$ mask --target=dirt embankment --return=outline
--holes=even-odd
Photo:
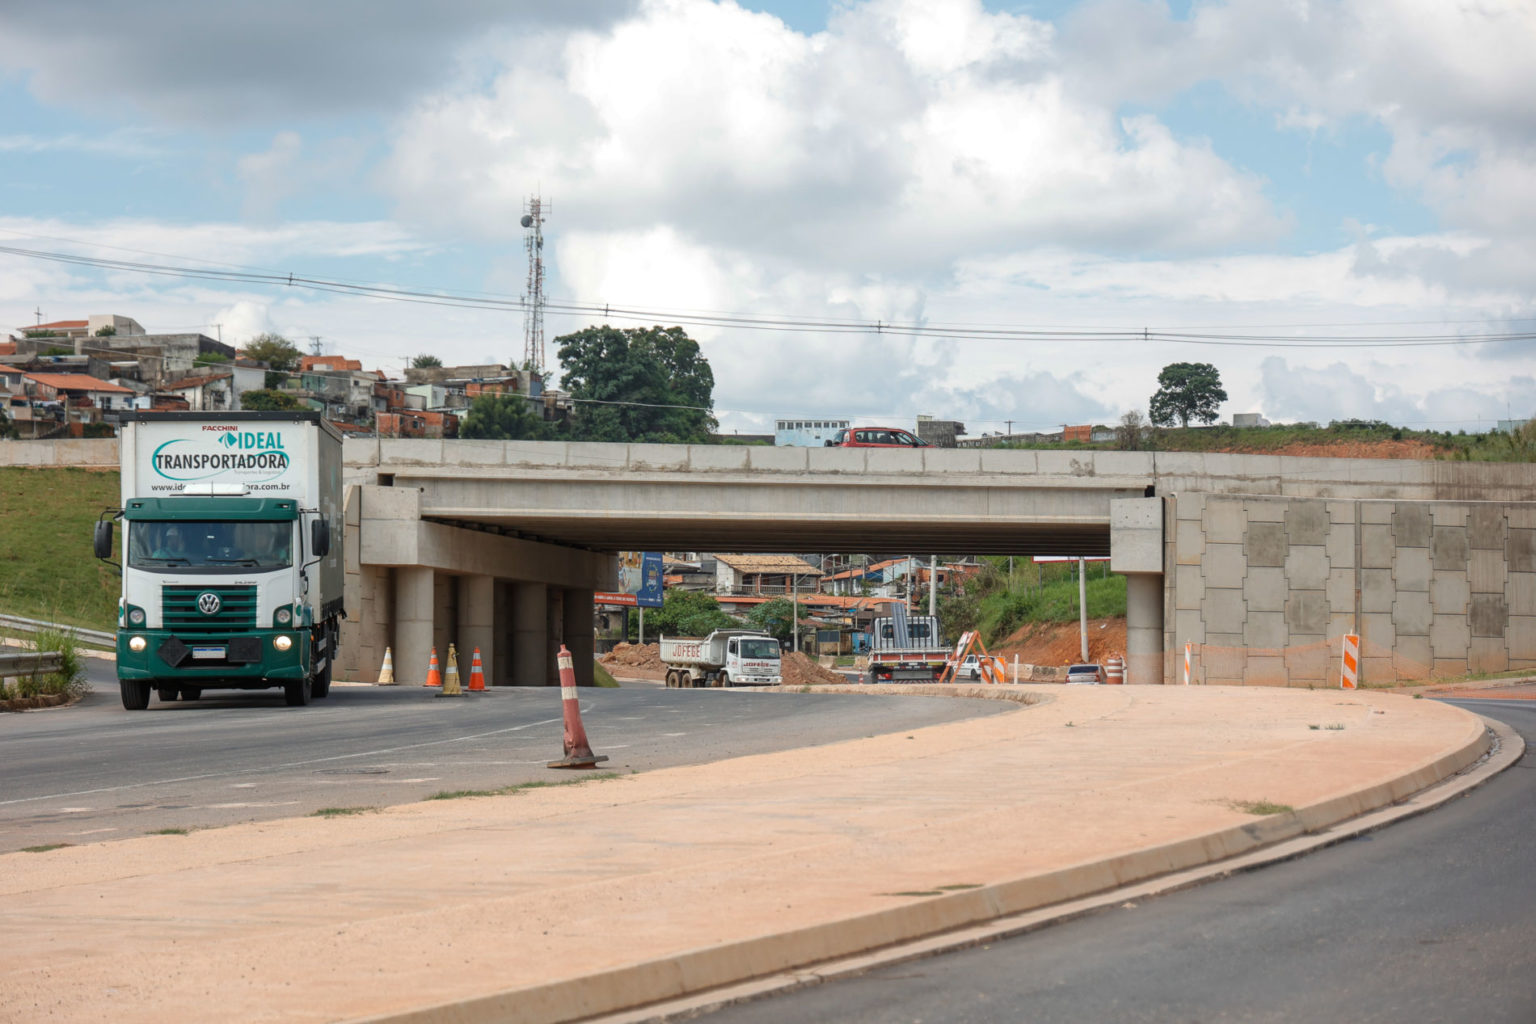
[[[1022,627],[1001,643],[989,649],[989,653],[1011,662],[1016,654],[1021,663],[1051,666],[1063,666],[1081,661],[1079,623],[1030,623]],[[1126,623],[1124,618],[1105,618],[1088,620],[1089,661],[1101,663],[1111,655],[1125,656]]]
[[[659,644],[641,645],[622,643],[597,660],[615,677],[661,680],[665,678],[666,666],[659,658]],[[845,679],[838,673],[822,668],[806,655],[796,652],[790,652],[782,657],[781,671],[784,686],[845,683]]]
[[[1334,458],[1434,460],[1448,450],[1423,440],[1401,440],[1316,442],[1295,442],[1272,448],[1235,444],[1220,449],[1225,452]]]

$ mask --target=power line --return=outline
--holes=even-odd
[[[836,334],[889,335],[897,337],[1002,342],[1155,343],[1229,347],[1299,348],[1439,347],[1536,340],[1536,331],[1507,331],[1472,334],[1360,335],[1345,334],[1298,337],[1281,334],[1249,334],[1104,327],[992,327],[935,323],[899,323],[853,319],[690,312],[608,304],[545,301],[544,311],[562,315],[755,331]],[[357,297],[456,308],[525,313],[531,308],[527,297],[502,298],[357,283],[287,273],[183,266],[0,246],[0,254],[118,272],[296,288]]]

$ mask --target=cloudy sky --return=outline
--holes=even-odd
[[[1536,413],[1536,340],[1478,340],[1536,331],[1536,7],[1524,0],[571,0],[269,0],[253,2],[57,0],[0,6],[0,246],[176,267],[212,267],[516,301],[525,291],[524,203],[536,193],[546,202],[547,295],[555,304],[638,309],[699,339],[717,375],[716,410],[726,430],[770,430],[773,417],[840,417],[910,424],[918,413],[961,419],[972,434],[1114,420],[1147,405],[1161,367],[1177,360],[1215,363],[1231,398],[1222,413],[1259,412],[1276,421],[1369,417],[1445,431]],[[522,359],[521,312],[377,300],[312,289],[95,268],[0,252],[0,325],[123,313],[154,331],[197,329],[235,343],[269,329],[393,372],[422,351],[455,363]],[[548,338],[602,321],[601,314],[550,312]],[[797,324],[772,331],[702,322],[701,314]]]

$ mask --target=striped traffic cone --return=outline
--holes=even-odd
[[[464,695],[460,682],[457,664],[456,647],[450,642],[448,650],[446,671],[442,691],[436,696],[443,697],[460,697]]]
[[[599,762],[608,760],[607,756],[593,755],[581,721],[572,657],[567,648],[562,643],[558,655],[558,661],[563,709],[565,758],[547,763],[549,768],[592,768]]]
[[[438,664],[438,659],[436,650],[434,645],[431,650],[428,673],[424,686],[429,687],[441,687],[443,683]]]
[[[384,656],[382,665],[377,680],[378,685],[394,685],[396,682],[394,675],[392,660],[392,653],[390,648],[386,646],[386,651]]]
[[[486,689],[480,650],[477,646],[473,651],[469,685],[468,692],[484,692]]]

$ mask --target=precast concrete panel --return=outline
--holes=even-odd
[[[1506,518],[1504,506],[1491,503],[1479,503],[1471,507],[1467,525],[1470,548],[1475,550],[1484,549],[1502,550],[1505,546],[1506,534]]]
[[[1392,615],[1396,631],[1400,637],[1406,635],[1428,636],[1433,620],[1433,612],[1428,592],[1397,590],[1392,607]]]
[[[1428,591],[1431,568],[1430,554],[1428,548],[1410,547],[1400,547],[1396,550],[1393,562],[1394,583],[1398,591]]]
[[[1468,565],[1469,551],[1467,532],[1464,526],[1437,526],[1432,529],[1431,547],[1433,566],[1435,570],[1447,570],[1465,573]]]
[[[1471,593],[1466,573],[1460,572],[1435,570],[1432,574],[1430,593],[1431,603],[1436,613],[1466,615],[1470,604]]]

